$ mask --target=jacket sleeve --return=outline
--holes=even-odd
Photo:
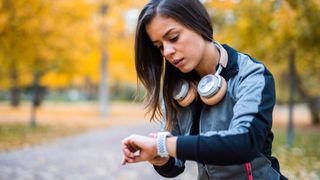
[[[178,176],[180,174],[184,171],[185,168],[184,163],[185,161],[180,160],[176,158],[170,157],[169,161],[164,165],[162,166],[154,166],[154,168],[161,176],[169,178]]]
[[[192,160],[202,163],[218,165],[225,165],[240,164],[251,161],[256,157],[260,155],[264,146],[266,141],[270,142],[270,138],[274,138],[271,131],[272,121],[272,113],[275,102],[274,80],[270,72],[261,64],[255,64],[255,66],[248,69],[242,75],[238,75],[238,83],[234,91],[236,102],[233,108],[233,116],[228,130],[218,131],[210,131],[204,135],[188,136],[178,136],[177,143],[177,156],[179,159]]]
[[[185,161],[177,158],[170,157],[169,161],[165,164],[162,166],[154,166],[154,168],[157,172],[159,174],[164,177],[170,178],[171,177],[175,177],[182,173],[184,171],[185,167]],[[181,134],[179,128],[178,123],[176,123],[171,132],[172,135],[177,136]],[[161,131],[165,131],[165,121],[164,119],[161,123],[160,130]],[[163,112],[165,112],[164,109],[164,104],[163,107]]]

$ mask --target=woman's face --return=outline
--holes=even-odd
[[[182,72],[186,73],[191,71],[197,67],[202,59],[205,49],[206,42],[201,35],[183,25],[172,18],[158,15],[156,15],[149,24],[146,25],[146,31],[154,45],[159,48],[162,54],[168,61]]]

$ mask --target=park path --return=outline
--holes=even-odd
[[[159,180],[164,179],[156,173],[151,165],[147,163],[141,163],[123,166],[120,164],[122,156],[120,147],[120,143],[123,138],[133,133],[139,133],[146,134],[157,131],[158,125],[147,123],[137,123],[139,124],[114,127],[106,129],[102,129],[79,135],[66,138],[56,142],[4,153],[0,153],[0,179],[3,180],[88,180],[125,180],[136,180],[140,179],[149,180]],[[197,173],[194,164],[187,163],[186,171],[181,175],[174,179],[181,180],[196,179]]]
[[[100,125],[110,125],[108,128],[96,130],[83,134],[65,138],[54,142],[13,151],[0,153],[0,180],[101,180],[120,180],[124,179],[133,180],[159,180],[164,179],[155,172],[152,166],[147,163],[142,163],[123,166],[120,164],[122,156],[120,145],[122,139],[133,133],[143,134],[146,135],[151,132],[155,132],[159,129],[157,124],[148,122],[143,115],[143,108],[134,104],[132,105],[114,105],[111,114],[111,118],[103,119],[99,118],[94,106],[90,105],[64,106],[54,104],[43,107],[39,112],[39,118],[45,123],[60,123],[69,124],[72,126],[79,124],[89,126]],[[4,106],[0,106],[0,122],[10,122],[13,120],[18,120],[18,122],[24,122],[29,112],[28,108],[21,108],[17,111]],[[295,124],[304,126],[310,124],[310,116],[305,106],[296,106],[294,118]],[[286,106],[276,106],[274,113],[274,125],[280,127],[286,127],[287,121],[287,110]],[[194,163],[189,162],[184,173],[173,180],[183,180],[196,179],[197,173]]]

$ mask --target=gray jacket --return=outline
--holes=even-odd
[[[185,160],[192,160],[198,162],[198,179],[204,180],[207,179],[248,179],[250,172],[254,179],[265,179],[267,180],[280,179],[279,165],[277,159],[271,156],[271,152],[273,136],[271,129],[272,125],[272,113],[275,102],[274,80],[271,74],[262,63],[259,63],[249,56],[238,52],[226,45],[224,46],[228,53],[228,64],[221,74],[226,80],[228,86],[227,93],[223,100],[216,105],[212,106],[197,103],[193,103],[188,107],[180,108],[176,125],[171,133],[178,137],[177,144],[177,158],[171,158],[167,164],[161,167],[155,167],[156,171],[163,176],[168,177],[173,177],[183,172]],[[198,134],[192,134],[191,131],[194,123],[199,123],[198,130]]]

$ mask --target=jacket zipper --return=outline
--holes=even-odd
[[[253,180],[252,171],[252,170],[250,162],[249,162],[245,164],[248,177],[248,180]]]
[[[209,174],[208,169],[206,165],[207,164],[203,164],[205,169],[206,174],[209,179],[210,180],[211,180]]]

